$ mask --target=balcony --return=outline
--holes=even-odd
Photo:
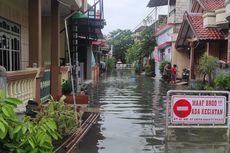
[[[219,8],[221,9],[217,9],[215,12],[216,16],[216,25],[221,28],[225,29],[228,28],[228,21],[226,19],[226,12],[225,8]]]
[[[230,0],[225,0],[225,6],[226,16],[226,20],[230,21]]]
[[[206,12],[203,16],[203,20],[204,26],[205,28],[216,27],[217,27],[216,22],[216,16],[215,12]]]
[[[38,69],[27,69],[29,70],[19,71],[15,71],[7,72],[7,78],[8,88],[7,97],[12,97],[20,99],[23,103],[24,104],[19,105],[17,109],[18,112],[22,112],[25,111],[25,106],[28,100],[33,99],[35,98],[36,90],[36,77],[39,72]]]

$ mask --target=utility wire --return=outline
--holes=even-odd
[[[142,20],[139,24],[135,26],[135,29],[134,27],[132,31],[134,31],[142,24],[144,20],[148,18],[148,17],[154,13],[155,13],[155,9],[156,9],[154,6],[153,10],[150,11],[147,16],[143,19]],[[156,19],[155,18],[155,20],[156,20]]]

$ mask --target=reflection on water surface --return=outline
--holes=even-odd
[[[170,141],[166,142],[164,139],[165,135],[165,110],[166,106],[165,99],[166,92],[171,89],[185,89],[185,86],[171,86],[163,83],[159,80],[155,80],[144,76],[135,76],[134,72],[121,70],[110,75],[104,76],[96,86],[89,91],[94,106],[99,106],[101,111],[100,120],[90,131],[79,145],[75,152],[78,153],[229,153],[229,146],[224,136],[223,131],[216,130],[212,131],[202,131],[200,132],[180,129],[175,131],[173,130],[170,131]]]

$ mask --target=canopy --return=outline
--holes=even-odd
[[[155,7],[159,6],[168,5],[168,0],[150,0],[147,6],[150,7]]]
[[[175,0],[150,0],[147,6],[148,7],[156,7],[161,6],[168,5],[168,3],[171,5],[175,5]]]

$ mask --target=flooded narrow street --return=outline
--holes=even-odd
[[[90,94],[93,105],[100,107],[101,114],[98,123],[93,127],[82,141],[77,147],[76,153],[229,153],[229,145],[224,141],[222,136],[218,139],[215,137],[222,131],[218,131],[214,136],[202,139],[202,136],[198,133],[192,131],[184,132],[183,130],[171,131],[174,135],[171,141],[167,142],[164,140],[165,136],[165,112],[166,108],[165,97],[167,91],[171,89],[186,89],[186,86],[175,86],[164,84],[160,80],[156,80],[143,76],[137,76],[130,70],[118,70],[111,75],[102,77],[99,83],[92,90],[89,94]],[[206,136],[210,136],[210,133],[204,134],[206,131],[201,133]],[[212,133],[216,131],[215,129]]]

